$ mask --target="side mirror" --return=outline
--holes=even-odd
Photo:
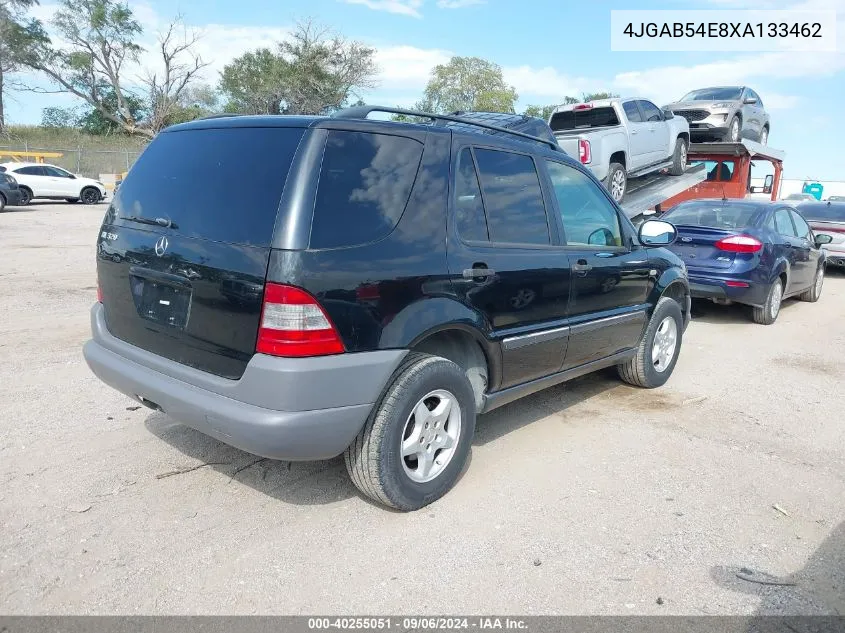
[[[647,220],[641,224],[638,230],[638,236],[640,243],[646,246],[666,246],[674,243],[677,237],[677,231],[671,223],[660,220]]]
[[[758,100],[756,98],[752,97],[748,97],[744,99],[744,104],[753,105],[757,104]]]
[[[818,247],[825,244],[830,244],[834,238],[828,234],[815,234],[815,242]]]
[[[675,115],[672,111],[668,109],[664,109],[663,112],[664,120],[668,120],[673,119]]]

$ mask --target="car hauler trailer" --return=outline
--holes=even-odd
[[[740,142],[696,143],[690,145],[688,156],[689,164],[703,167],[706,174],[703,181],[662,201],[658,206],[654,207],[656,212],[661,213],[681,202],[694,199],[713,198],[743,199],[749,196],[777,200],[782,175],[785,152],[746,139]],[[766,176],[763,187],[751,187],[751,172],[753,164],[762,161],[772,163],[773,173]]]

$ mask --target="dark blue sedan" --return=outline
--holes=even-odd
[[[779,313],[782,300],[796,295],[803,301],[816,302],[821,295],[825,270],[825,255],[820,246],[831,241],[831,235],[815,234],[800,213],[793,207],[783,202],[709,199],[682,202],[660,218],[676,225],[678,233],[677,241],[670,247],[687,264],[692,298],[711,299],[720,304],[738,303],[752,306],[754,322],[767,325],[774,323]]]

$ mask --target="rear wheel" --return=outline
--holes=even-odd
[[[441,497],[452,488],[465,464],[474,432],[476,411],[473,390],[464,372],[458,365],[440,357],[411,352],[402,363],[382,398],[375,406],[364,427],[344,454],[347,470],[355,486],[364,494],[376,501],[404,511],[417,510]]]
[[[753,319],[757,324],[770,325],[774,323],[779,315],[784,289],[782,280],[779,277],[772,285],[763,306],[753,308]]]
[[[676,176],[683,175],[687,164],[687,156],[688,152],[687,143],[685,139],[681,137],[677,139],[673,157],[673,163],[669,171],[671,175]]]
[[[683,317],[680,305],[672,298],[664,297],[659,300],[639,345],[636,356],[627,362],[616,366],[623,381],[636,386],[647,388],[655,388],[663,385],[672,374],[680,352],[683,332]]]
[[[606,188],[617,203],[620,203],[624,197],[627,184],[627,177],[624,166],[618,163],[610,163],[609,170],[607,176],[604,182]]]
[[[6,200],[3,194],[1,192],[0,194],[0,212],[2,212],[5,208],[6,204]]]
[[[20,195],[19,206],[26,206],[31,202],[33,195],[31,190],[25,187],[21,187],[20,191]]]
[[[95,204],[99,202],[101,198],[100,192],[96,188],[92,187],[87,187],[82,190],[80,196],[80,200],[85,204]]]
[[[812,286],[799,295],[800,300],[808,302],[816,302],[820,297],[822,292],[825,272],[823,266],[819,266]]]

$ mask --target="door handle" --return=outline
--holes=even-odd
[[[585,276],[593,267],[588,263],[586,259],[579,259],[572,265],[572,269],[577,275],[581,276]]]
[[[631,130],[631,135],[635,135],[639,133],[638,132],[636,129],[632,129],[634,130]]]
[[[474,264],[472,268],[463,270],[462,274],[463,278],[478,281],[482,281],[487,277],[491,277],[495,275],[495,271],[482,264]]]
[[[610,258],[614,256],[614,254],[609,252],[601,252],[599,253],[595,253],[594,255],[595,257],[604,258]]]

